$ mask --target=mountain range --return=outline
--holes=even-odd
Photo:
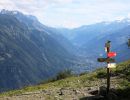
[[[37,84],[43,81],[53,77],[59,72],[68,69],[70,69],[78,73],[87,71],[91,71],[101,66],[101,64],[97,62],[97,57],[106,57],[104,50],[104,45],[107,40],[110,40],[112,45],[111,50],[117,52],[116,62],[121,62],[130,59],[130,51],[126,44],[128,38],[130,34],[130,20],[128,19],[119,20],[111,22],[103,22],[90,25],[85,25],[78,28],[71,29],[59,28],[55,28],[51,27],[41,24],[35,16],[30,15],[26,15],[18,11],[14,11],[2,10],[0,13],[0,92],[6,91],[10,90],[24,87],[24,86]]]
[[[56,33],[53,29],[41,24],[37,19],[36,17],[28,15],[25,15],[20,12],[16,11],[12,11],[2,10],[0,14],[0,91],[6,91],[12,89],[20,88],[24,86],[31,85],[39,83],[44,80],[46,80],[51,77],[53,77],[59,72],[66,69],[69,69],[69,66],[73,66],[74,65],[73,61],[75,58],[74,54],[70,52],[69,48],[66,49],[66,46],[71,47],[73,47],[72,46],[66,38],[61,35]],[[60,41],[63,40],[65,41]]]
[[[78,53],[93,59],[95,62],[98,56],[99,57],[106,57],[104,49],[105,43],[108,40],[112,41],[111,42],[111,51],[117,52],[116,62],[121,62],[129,59],[130,57],[129,49],[128,48],[126,44],[128,40],[129,37],[130,39],[130,19],[128,18],[124,18],[126,19],[111,21],[113,22],[103,22],[90,25],[85,25],[78,28],[72,29],[60,29],[60,32],[66,37],[75,45],[76,45],[78,49],[77,50]]]

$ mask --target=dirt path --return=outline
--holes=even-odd
[[[78,100],[83,97],[90,96],[92,96],[89,92],[93,91],[99,88],[97,87],[86,87],[84,88],[79,88],[75,89],[71,88],[58,88],[51,90],[43,90],[32,92],[28,92],[23,94],[10,97],[6,97],[0,98],[0,100]]]

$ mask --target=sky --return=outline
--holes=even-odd
[[[37,17],[39,21],[45,25],[53,27],[59,27],[72,28],[79,27],[83,25],[87,25],[92,24],[99,22],[106,21],[120,20],[127,17],[130,17],[130,0],[0,0],[0,9],[15,10],[17,10],[22,12],[25,14],[33,15]]]

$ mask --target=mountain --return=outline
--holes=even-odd
[[[113,27],[112,26],[110,27],[114,29],[114,32],[113,30],[109,32],[109,34],[104,33],[106,32],[102,33],[99,33],[101,34],[97,36],[92,38],[90,41],[85,41],[87,42],[82,45],[82,46],[86,52],[86,53],[90,54],[90,53],[95,55],[95,57],[99,57],[100,55],[104,55],[105,51],[104,53],[104,45],[107,40],[110,40],[111,42],[112,48],[111,46],[111,51],[113,51],[117,52],[117,54],[116,61],[119,62],[124,61],[130,58],[130,55],[129,50],[126,44],[128,38],[130,34],[130,28],[129,30],[130,25],[128,23],[124,23],[126,24],[123,23],[125,22],[124,21],[120,22],[121,25],[124,24],[124,26],[122,27],[120,27],[120,24],[119,26],[115,26],[115,28]],[[118,27],[119,27],[121,28],[117,28]],[[102,34],[104,35],[101,35]]]
[[[65,69],[69,69],[70,67],[68,66],[72,66],[75,64],[72,62],[75,58],[75,55],[68,51],[70,50],[65,49],[64,45],[59,42],[57,38],[63,38],[65,41],[65,37],[64,39],[60,34],[58,37],[54,37],[54,36],[51,29],[50,28],[46,26],[41,24],[35,17],[29,15],[25,15],[20,12],[16,11],[12,11],[2,10],[0,14],[0,92],[23,87],[24,86],[35,84],[52,77],[57,73]],[[67,38],[66,41],[68,41]]]
[[[80,45],[86,44],[85,43],[90,41],[93,40],[93,39],[99,37],[97,38],[101,38],[107,35],[109,35],[117,32],[117,31],[122,29],[130,25],[130,20],[128,19],[124,19],[120,21],[118,20],[111,22],[103,22],[90,25],[83,26],[72,30],[73,33],[75,33],[75,35],[72,41]]]
[[[62,35],[60,31],[59,31],[55,28],[54,28],[47,26],[44,25],[40,23],[36,17],[31,15],[26,15],[26,16],[20,12],[16,11],[14,11],[2,10],[1,13],[4,14],[9,14],[15,16],[20,22],[25,24],[28,28],[32,30],[33,29],[34,29],[46,32],[48,34],[52,36],[50,37],[52,37],[58,41],[67,51],[68,49],[68,52],[75,53],[73,52],[75,48],[75,47],[69,40]]]
[[[104,46],[106,41],[109,40],[110,40],[112,45],[111,50],[117,52],[117,54],[116,61],[119,62],[126,60],[129,58],[130,58],[130,55],[129,50],[126,44],[127,41],[130,35],[130,19],[127,18],[122,20],[117,20],[110,22],[103,22],[90,25],[85,25],[78,28],[76,28],[71,30],[70,29],[68,33],[71,33],[71,39],[67,34],[66,36],[72,43],[76,45],[78,49],[77,51],[81,56],[81,54],[89,58],[90,58],[96,62],[96,59],[101,56],[104,57],[105,57]],[[65,36],[64,30],[66,32],[64,28],[62,32],[64,33]]]
[[[101,65],[97,62],[97,58],[101,56],[105,56],[104,47],[104,43],[108,40],[112,40],[112,51],[118,52],[117,53],[116,61],[119,62],[126,60],[130,58],[130,54],[126,42],[130,34],[130,24],[129,19],[125,19],[120,21],[107,22],[103,22],[90,25],[88,25],[73,29],[58,29],[47,26],[40,23],[36,17],[29,15],[24,15],[23,13],[16,11],[12,11],[2,10],[0,14],[0,74],[0,92],[24,87],[24,86],[36,84],[55,76],[57,73],[66,69],[72,69],[78,73],[85,71],[91,71],[99,67]]]
[[[76,46],[69,40],[70,39],[66,37],[67,33],[65,32],[66,35],[62,34],[62,30],[61,32],[60,29],[54,28],[50,28],[52,27],[48,28],[51,30],[49,30],[52,34],[53,32],[53,36],[56,40],[57,38],[57,40],[60,44],[64,46],[65,50],[66,49],[74,55],[78,54],[77,53],[76,50],[77,50]]]

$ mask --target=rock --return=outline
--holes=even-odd
[[[88,93],[83,93],[84,96],[88,95],[86,94]]]
[[[80,80],[77,80],[78,83],[80,83]]]
[[[90,86],[88,89],[89,90],[91,90]]]
[[[59,96],[55,96],[56,100],[58,97]]]
[[[59,94],[59,95],[63,95],[63,94],[62,90]]]
[[[6,98],[6,100],[9,100],[9,98]]]
[[[98,94],[98,90],[93,90],[88,93],[92,95],[97,95]]]
[[[59,95],[63,95],[62,87],[59,92]]]
[[[42,90],[43,93],[47,93],[47,91],[46,90]]]
[[[101,86],[100,88],[99,86],[99,95],[106,96],[107,92],[107,88],[105,86]]]
[[[74,94],[80,94],[81,92],[77,90],[73,89]]]

